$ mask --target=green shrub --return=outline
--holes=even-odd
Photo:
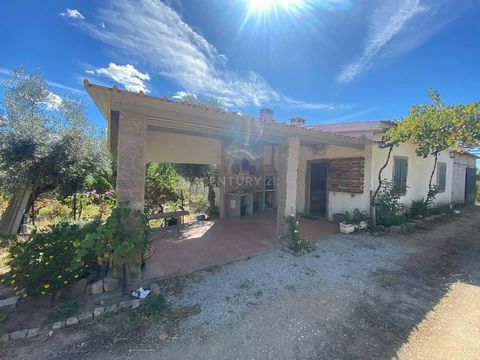
[[[441,203],[437,204],[430,209],[430,213],[433,215],[448,214],[450,215],[453,214],[453,210],[450,208],[450,204],[448,203]]]
[[[204,195],[199,194],[194,197],[190,203],[190,206],[194,213],[206,213],[209,206],[208,200],[206,196]]]
[[[347,211],[343,214],[343,217],[342,222],[349,224],[358,224],[363,221],[369,221],[369,217],[366,211],[361,211],[357,208],[355,209],[354,209],[352,213],[351,213]]]
[[[376,210],[377,224],[385,226],[399,225],[406,222],[407,218],[404,213],[404,207],[399,200],[401,196],[399,193],[394,190],[394,187],[392,182],[385,179],[382,182],[382,186],[378,194],[375,202]]]
[[[287,237],[291,242],[290,249],[296,253],[308,253],[313,249],[309,241],[305,238],[300,235],[299,223],[295,216],[291,215],[286,217],[287,231]]]
[[[53,211],[50,207],[47,207],[39,209],[38,214],[38,216],[42,217],[47,218],[51,217],[53,215]]]
[[[428,202],[423,198],[420,199],[412,201],[411,205],[409,209],[409,214],[410,218],[415,219],[424,217],[428,215],[430,208],[429,202]]]
[[[129,209],[125,204],[119,204],[112,212],[104,224],[100,226],[94,231],[88,233],[82,238],[74,243],[76,263],[79,268],[86,265],[85,261],[89,254],[93,254],[101,264],[108,264],[118,276],[118,267],[122,267],[122,272],[123,284],[126,285],[126,265],[131,264],[140,266],[141,259],[146,247],[146,240],[149,228],[147,219],[143,212]]]
[[[62,320],[67,318],[74,314],[77,310],[79,306],[77,302],[75,301],[68,301],[56,307],[50,314],[50,318],[55,321]]]
[[[24,286],[28,295],[55,295],[59,290],[67,287],[85,272],[86,268],[94,264],[94,258],[93,253],[86,253],[83,260],[83,266],[74,266],[76,261],[74,242],[84,237],[88,233],[96,230],[98,223],[77,223],[61,222],[53,226],[46,232],[33,233],[29,241],[16,241],[11,243],[9,250],[9,257],[7,264],[11,270],[3,280],[17,292]]]

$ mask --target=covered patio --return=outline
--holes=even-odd
[[[117,161],[117,201],[126,204],[134,210],[144,211],[145,199],[145,167],[147,162],[206,165],[215,165],[218,169],[218,189],[219,219],[212,222],[198,223],[188,226],[178,235],[176,231],[153,235],[151,241],[155,249],[153,255],[147,262],[140,280],[163,278],[230,261],[264,251],[276,246],[288,246],[288,239],[282,236],[286,233],[286,217],[299,215],[303,235],[312,240],[336,232],[336,227],[325,220],[312,220],[308,215],[315,215],[312,207],[319,195],[327,205],[326,181],[321,182],[326,190],[317,195],[315,186],[310,186],[310,178],[306,160],[323,159],[327,156],[338,157],[364,156],[365,142],[361,140],[330,134],[296,124],[289,125],[274,121],[272,109],[261,109],[259,118],[169,100],[93,84],[84,81],[85,88],[107,120],[109,149]],[[363,189],[363,170],[359,170],[358,186]],[[340,193],[345,190],[339,187],[330,190]],[[344,200],[349,202],[354,197],[349,194]],[[328,219],[328,211],[320,215]]]
[[[142,281],[162,279],[189,273],[196,270],[230,262],[267,251],[277,246],[276,233],[276,216],[275,211],[266,210],[252,215],[248,215],[242,218],[218,219],[212,221],[196,222],[184,225],[178,236],[176,228],[156,231],[152,233],[149,240],[154,249],[154,254],[146,260],[142,273]],[[301,234],[310,240],[319,241],[322,237],[338,233],[338,226],[325,220],[299,216]]]

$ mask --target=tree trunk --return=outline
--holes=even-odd
[[[31,207],[31,211],[32,225],[35,226],[36,213],[35,212],[35,200],[33,200]]]
[[[207,198],[208,198],[209,206],[208,212],[212,215],[215,211],[215,195],[214,188],[212,184],[210,174],[207,173],[205,176],[204,182],[205,182],[208,189],[208,193]]]
[[[215,211],[216,206],[215,201],[216,197],[214,189],[212,185],[210,183],[208,186],[208,195],[209,207],[210,213],[214,213]]]
[[[429,204],[430,200],[432,200],[433,199],[435,195],[434,192],[435,192],[433,188],[432,187],[433,178],[436,170],[438,159],[438,153],[435,153],[434,158],[434,166],[430,176],[429,182],[428,195],[427,193],[426,203]]]
[[[128,265],[124,264],[122,266],[122,292],[125,296],[127,294],[128,290],[128,285],[127,270],[127,266]]]
[[[378,175],[378,185],[370,200],[371,204],[371,213],[370,213],[372,225],[376,227],[376,198],[382,186],[382,173],[387,166],[388,166],[394,146],[392,144],[389,148],[387,158],[384,164],[380,169]]]
[[[0,223],[0,235],[5,236],[17,235],[19,229],[25,213],[28,208],[27,205],[28,201],[31,196],[31,189],[24,189],[13,194],[10,199],[8,206],[6,210],[3,214]]]
[[[74,192],[73,197],[73,220],[75,221],[78,219],[76,218],[77,212],[77,192]]]

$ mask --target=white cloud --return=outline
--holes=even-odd
[[[171,97],[174,99],[180,100],[188,96],[194,96],[196,95],[189,92],[183,91],[178,91]]]
[[[352,63],[347,66],[338,76],[337,81],[341,83],[346,83],[351,81],[370,66],[372,60],[383,48],[390,41],[398,34],[409,20],[416,15],[427,10],[425,7],[421,6],[419,0],[390,0],[385,2],[378,8],[374,12],[371,21],[369,32],[365,46],[361,55]]]
[[[60,13],[60,16],[72,18],[80,20],[84,20],[86,18],[76,9],[71,9],[67,8],[65,12]]]
[[[110,63],[108,68],[100,68],[95,70],[96,73],[110,78],[116,82],[124,85],[127,90],[137,92],[142,91],[147,94],[149,91],[146,86],[145,81],[149,81],[150,77],[148,73],[143,73],[138,70],[133,66],[129,64],[125,65],[118,65],[114,63]]]
[[[49,109],[53,110],[57,110],[61,105],[63,103],[63,99],[58,95],[50,91],[49,91],[45,102],[45,106]]]
[[[273,89],[262,76],[252,71],[247,71],[243,74],[236,73],[227,68],[228,59],[222,54],[200,34],[183,21],[179,14],[159,0],[146,0],[135,2],[119,0],[99,10],[98,14],[99,20],[107,24],[107,30],[100,29],[93,23],[83,22],[77,25],[91,36],[101,41],[123,50],[126,57],[140,57],[140,61],[158,74],[172,80],[187,92],[216,97],[229,107],[234,106],[241,107],[249,105],[255,105],[260,106],[265,103],[279,103],[300,108],[310,105],[302,102],[295,102]]]

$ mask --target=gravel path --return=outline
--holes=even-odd
[[[315,252],[299,257],[278,249],[258,256],[202,271],[164,283],[168,301],[177,306],[198,306],[201,310],[197,315],[186,318],[172,337],[164,339],[165,329],[155,326],[148,329],[144,336],[106,348],[91,335],[72,331],[63,338],[54,336],[45,342],[31,342],[11,349],[7,358],[115,359],[170,360],[203,359],[268,359],[277,360],[300,359],[453,359],[480,358],[480,349],[471,338],[479,332],[480,312],[470,310],[478,307],[478,290],[480,283],[480,210],[463,211],[462,216],[446,220],[409,234],[378,237],[360,234],[332,236],[317,242]],[[444,348],[441,354],[431,344],[441,344]],[[78,352],[81,341],[90,342]]]
[[[201,312],[197,315],[189,318],[180,329],[182,335],[189,336],[194,331],[201,330],[203,336],[210,336],[224,327],[228,323],[238,319],[253,306],[268,303],[292,291],[300,291],[315,286],[330,287],[340,284],[349,284],[353,287],[361,289],[367,286],[366,280],[376,271],[382,268],[394,269],[391,258],[399,259],[407,254],[407,250],[398,243],[383,237],[374,237],[367,235],[339,235],[324,238],[316,244],[314,251],[305,256],[298,257],[279,249],[248,259],[231,263],[211,271],[203,271],[197,272],[187,278],[182,293],[168,298],[169,302],[181,306],[200,306]]]

